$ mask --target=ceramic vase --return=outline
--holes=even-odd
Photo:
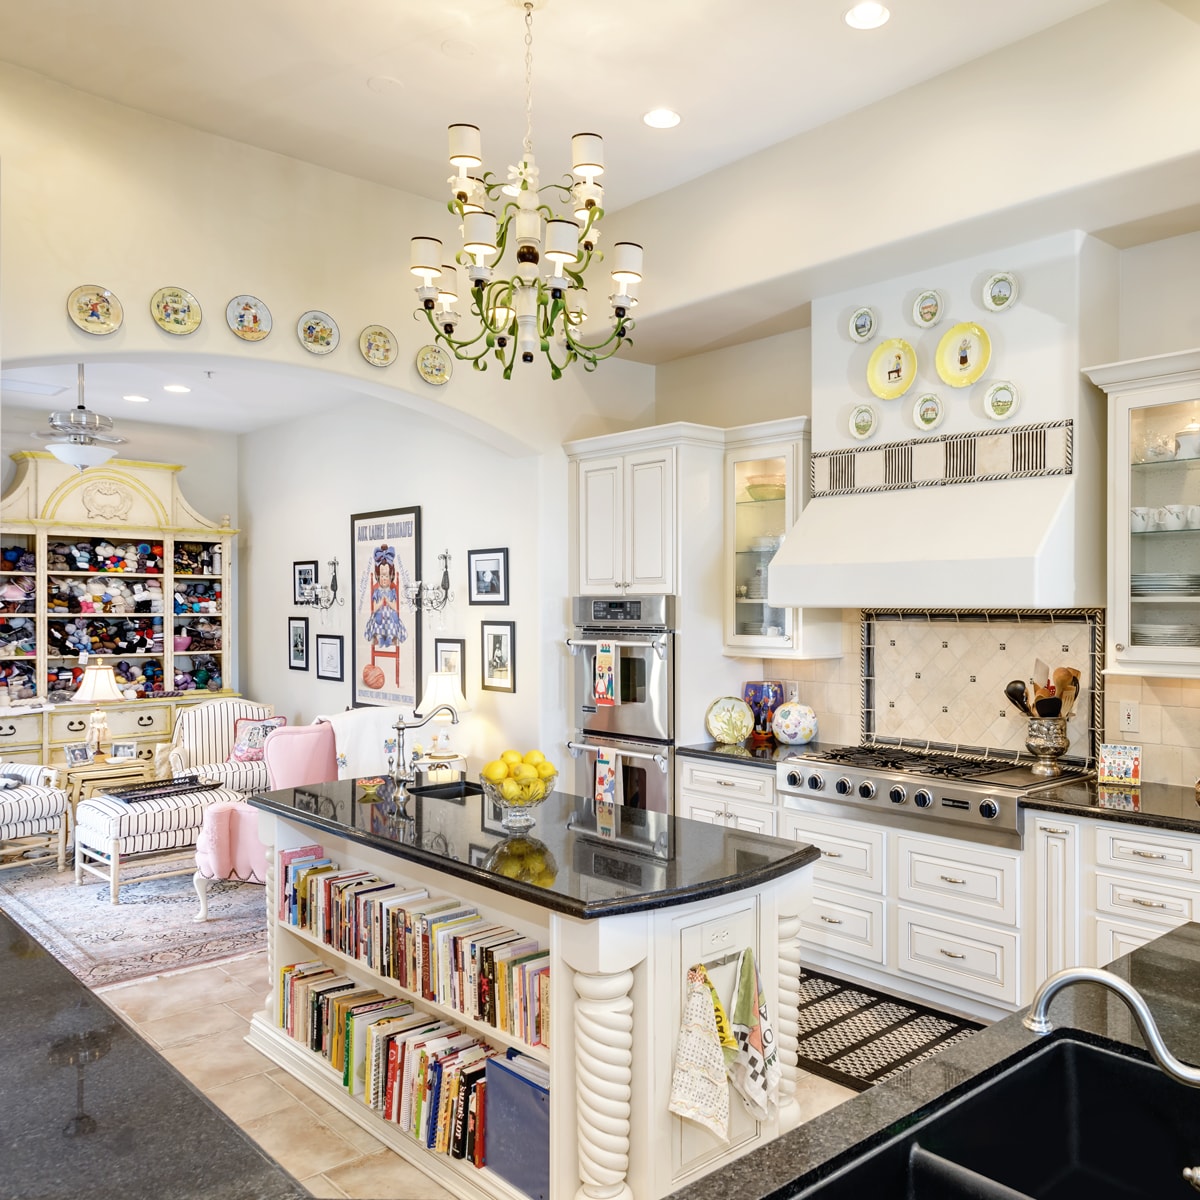
[[[804,744],[816,739],[818,732],[818,721],[816,713],[810,706],[794,701],[789,701],[780,705],[775,711],[771,724],[775,739],[781,743],[792,745]]]
[[[784,701],[784,684],[780,681],[750,681],[744,685],[743,698],[750,707],[754,715],[755,723],[751,737],[752,741],[760,742],[773,741],[772,722],[776,710]]]

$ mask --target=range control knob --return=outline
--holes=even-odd
[[[858,792],[859,796],[865,799],[872,799],[876,794],[876,785],[870,781],[864,781],[858,785]]]
[[[802,774],[796,771],[790,771],[786,773],[785,782],[788,787],[798,788],[802,787],[804,782]]]
[[[809,788],[814,791],[819,791],[823,789],[825,785],[824,777],[818,774],[813,774],[808,777],[807,784]]]
[[[933,797],[930,791],[926,789],[919,789],[914,796],[914,802],[918,808],[925,809],[933,805]]]
[[[907,789],[902,785],[897,784],[892,786],[889,792],[889,797],[892,803],[897,804],[902,804],[906,801],[907,795]]]
[[[853,791],[853,786],[849,778],[845,777],[840,777],[835,784],[835,789],[838,794],[843,795],[848,795]]]
[[[999,806],[995,800],[989,798],[983,800],[979,806],[979,814],[986,819],[995,819],[999,814]]]

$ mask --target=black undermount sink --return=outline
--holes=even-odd
[[[1171,1079],[1157,1066],[1066,1037],[1054,1040],[979,1087],[952,1101],[821,1183],[794,1194],[795,1200],[1042,1200],[1163,1200],[1196,1198],[1197,1193],[1183,1177],[1184,1168],[1200,1166],[1200,1091]]]
[[[466,780],[458,780],[453,782],[432,784],[411,787],[407,789],[409,795],[439,799],[460,800],[468,796],[483,795],[483,789],[479,784]]]

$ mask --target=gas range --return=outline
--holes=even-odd
[[[777,791],[786,807],[815,812],[838,812],[851,818],[999,845],[1021,845],[1020,797],[1074,780],[1091,778],[1092,771],[1064,764],[1060,775],[1049,777],[1033,775],[1029,764],[999,758],[923,750],[873,743],[854,746],[815,746],[799,748],[776,763]]]

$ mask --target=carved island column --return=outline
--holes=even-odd
[[[798,914],[780,913],[777,925],[778,947],[778,1011],[776,1023],[776,1039],[781,1070],[779,1098],[779,1114],[781,1131],[789,1129],[799,1123],[800,1113],[796,1092],[799,1078],[798,1057],[798,1009],[800,990],[801,959],[799,941],[801,922]]]

